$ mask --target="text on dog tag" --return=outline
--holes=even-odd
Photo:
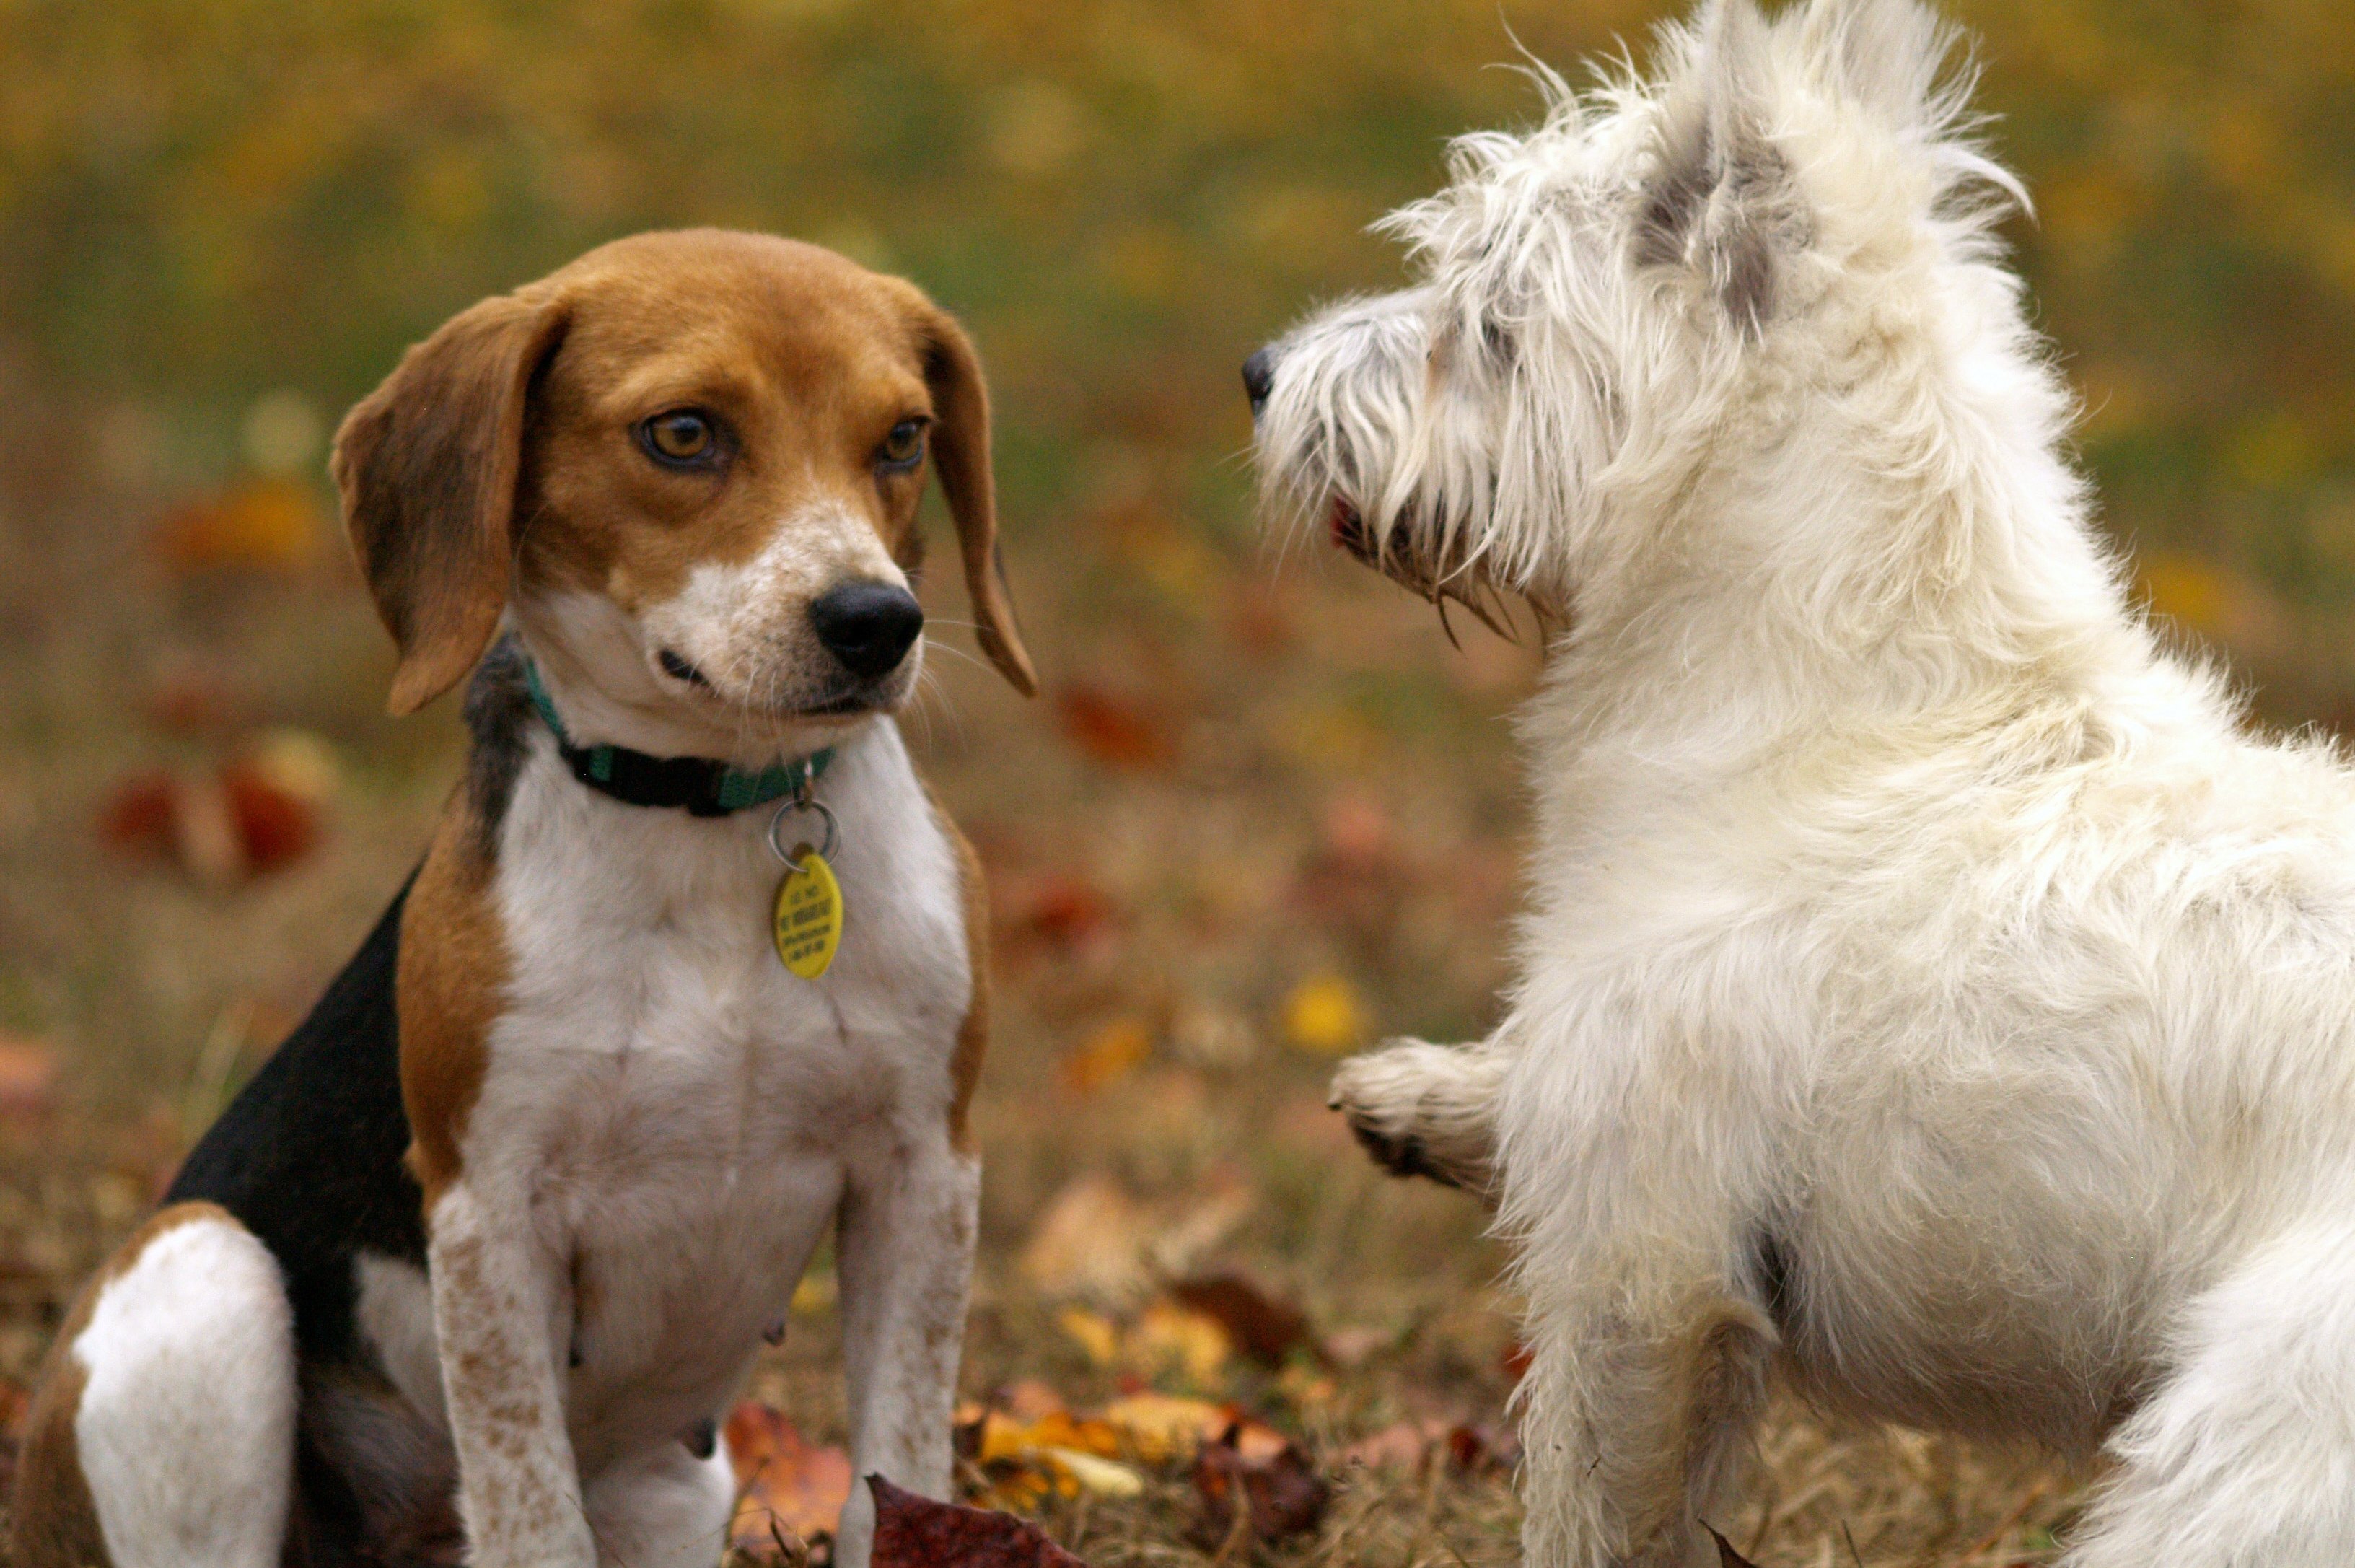
[[[837,950],[844,921],[844,905],[839,885],[827,861],[814,848],[805,846],[798,851],[777,887],[773,913],[773,934],[776,953],[786,968],[802,977],[814,980],[826,974]]]

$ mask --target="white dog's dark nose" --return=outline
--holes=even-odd
[[[863,581],[842,583],[812,603],[808,615],[821,643],[850,673],[864,679],[879,677],[897,667],[922,631],[925,616],[917,600],[907,590],[883,581]]]
[[[1255,418],[1264,406],[1273,385],[1275,359],[1270,347],[1263,347],[1249,357],[1241,366],[1241,378],[1252,414]]]

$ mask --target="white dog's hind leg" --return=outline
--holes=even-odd
[[[297,1381],[291,1309],[275,1260],[262,1243],[228,1214],[209,1204],[185,1204],[163,1211],[115,1261],[118,1271],[98,1284],[87,1322],[66,1350],[84,1377],[71,1431],[112,1568],[272,1568],[280,1562],[293,1483]]]
[[[1751,1428],[1764,1400],[1772,1331],[1763,1314],[1732,1295],[1706,1292],[1652,1312],[1627,1299],[1594,1307],[1582,1321],[1531,1322],[1532,1363],[1522,1385],[1524,1556],[1530,1568],[1719,1568],[1717,1540],[1703,1526],[1723,1509]]]
[[[2161,1561],[2179,1568],[2342,1568],[2355,1562],[2355,1221],[2335,1220],[2299,1227],[2269,1244],[2191,1307],[2177,1337],[2173,1370],[2110,1441],[2120,1465],[2088,1515],[2064,1568],[2143,1568]]]
[[[1345,1115],[1354,1135],[1377,1162],[1399,1176],[1423,1176],[1489,1199],[1494,1188],[1495,1102],[1514,1052],[1492,1040],[1451,1047],[1398,1039],[1341,1064],[1332,1082],[1329,1104]]]

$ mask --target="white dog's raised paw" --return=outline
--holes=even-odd
[[[1486,1197],[1493,1184],[1493,1098],[1502,1062],[1498,1053],[1486,1046],[1448,1047],[1401,1038],[1343,1063],[1333,1079],[1328,1104],[1344,1115],[1355,1137],[1377,1163],[1397,1177],[1422,1177]]]

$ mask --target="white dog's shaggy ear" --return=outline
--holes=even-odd
[[[1657,168],[1646,185],[1636,236],[1636,260],[1645,266],[1680,266],[1695,272],[1740,330],[1756,337],[1774,313],[1779,274],[1786,258],[1808,243],[1812,229],[1787,161],[1770,134],[1768,102],[1774,38],[1752,0],[1712,0],[1691,32],[1676,40],[1683,56],[1662,97]]]

